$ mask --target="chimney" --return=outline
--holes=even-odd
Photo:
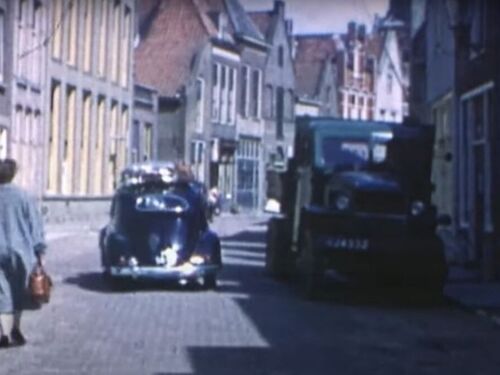
[[[351,41],[355,39],[356,33],[356,24],[354,21],[350,21],[348,24],[348,31],[347,36],[348,34],[348,40]]]
[[[366,27],[363,23],[362,25],[359,25],[358,32],[358,37],[361,42],[364,42],[366,37]]]
[[[284,18],[285,8],[285,4],[283,0],[275,0],[274,3],[274,7],[273,12],[277,14],[282,18]]]

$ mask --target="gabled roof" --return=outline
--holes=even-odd
[[[310,34],[308,35],[299,35],[295,36],[296,46],[296,52],[294,64],[295,68],[296,90],[299,96],[305,96],[313,99],[317,94],[322,74],[327,63],[329,63],[336,53],[336,44],[332,34]]]
[[[240,36],[254,40],[260,42],[264,42],[264,38],[263,36],[252,21],[241,4],[238,0],[224,0],[226,5],[227,11],[230,19],[233,24],[236,33]]]
[[[138,83],[158,89],[160,96],[174,97],[190,77],[193,62],[196,55],[210,38],[217,34],[215,29],[202,8],[201,0],[147,0],[138,2],[140,43],[134,52],[135,68],[135,77]]]
[[[255,11],[253,12],[248,12],[248,14],[263,36],[269,41],[272,36],[271,29],[273,22],[273,11]]]
[[[229,22],[231,32],[237,37],[251,41],[258,44],[264,44],[265,40],[263,36],[244,9],[239,0],[205,0],[207,4],[211,14],[216,13],[223,13],[227,15]]]

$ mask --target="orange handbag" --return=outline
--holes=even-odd
[[[47,273],[41,263],[38,261],[34,268],[29,277],[28,289],[33,299],[37,302],[42,304],[44,303],[48,303],[50,299],[51,290],[53,285],[51,278]]]

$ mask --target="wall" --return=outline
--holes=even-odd
[[[43,204],[49,212],[47,217],[50,221],[85,220],[85,212],[99,210],[102,200],[108,199],[119,182],[119,172],[129,161],[129,132],[132,127],[133,95],[132,73],[133,21],[135,14],[135,0],[84,2],[72,3],[79,6],[73,10],[66,8],[70,3],[58,0],[47,2],[48,30],[59,24],[47,48],[47,76],[43,98],[43,109],[45,114],[43,179],[40,185],[43,190]],[[52,87],[59,87],[61,97],[53,96]],[[119,23],[112,22],[115,8],[117,12]],[[69,96],[68,92],[74,92],[75,101]],[[117,117],[113,124],[113,112]],[[86,7],[93,4],[93,8]]]

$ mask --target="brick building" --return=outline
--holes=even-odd
[[[249,209],[256,209],[261,206],[264,180],[263,146],[264,124],[262,117],[262,96],[263,74],[269,46],[237,0],[175,0],[164,2],[152,0],[140,3],[141,20],[139,26],[140,40],[135,52],[136,74],[137,83],[158,91],[158,111],[157,124],[158,158],[180,160],[191,164],[197,178],[211,186],[218,186],[228,203],[234,203]]]
[[[336,61],[337,55],[337,47],[334,34],[307,34],[305,35],[295,35],[294,52],[294,64],[297,100],[295,111],[297,115],[329,115],[334,116],[338,115],[338,86]]]
[[[433,182],[437,186],[433,198],[440,214],[451,216],[451,225],[440,228],[442,235],[455,251],[454,260],[476,268],[483,279],[489,280],[500,277],[500,244],[499,240],[500,202],[496,193],[500,185],[499,161],[500,139],[497,123],[499,116],[498,105],[500,78],[497,67],[500,59],[497,49],[500,33],[500,25],[496,21],[500,15],[500,3],[485,0],[475,1],[460,1],[415,0],[405,2],[406,8],[410,9],[412,30],[412,52],[410,110],[412,116],[426,122],[433,122],[436,127],[436,137],[433,167]]]

